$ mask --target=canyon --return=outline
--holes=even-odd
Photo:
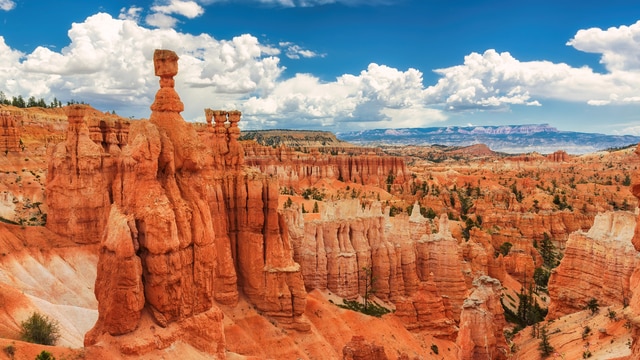
[[[632,147],[577,156],[560,151],[549,154],[503,155],[481,146],[450,149],[439,147],[370,148],[334,141],[332,135],[278,131],[269,135],[294,143],[276,143],[265,136],[241,132],[241,111],[204,109],[206,123],[190,124],[180,116],[185,106],[173,87],[179,60],[171,50],[155,50],[154,69],[160,83],[148,120],[126,119],[79,104],[53,109],[0,107],[2,170],[0,174],[0,304],[0,347],[15,346],[17,359],[33,359],[44,347],[19,341],[20,323],[35,310],[58,321],[62,334],[57,347],[46,347],[58,357],[92,358],[287,359],[539,359],[540,327],[548,329],[550,343],[566,358],[580,358],[586,349],[599,358],[635,358],[639,352],[640,325],[638,200],[640,193],[639,156]],[[540,322],[519,327],[514,321],[528,295],[547,312]],[[371,316],[355,310],[358,304],[367,309],[385,309],[386,315]],[[584,309],[592,298],[601,306],[597,314]],[[540,274],[548,274],[548,284],[541,284]],[[587,325],[593,332],[580,337]]]

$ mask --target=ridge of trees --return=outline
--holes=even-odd
[[[61,101],[54,97],[53,101],[51,101],[48,105],[43,98],[36,99],[34,96],[30,96],[26,101],[22,95],[14,96],[10,98],[7,97],[4,92],[0,91],[0,104],[5,105],[9,105],[21,108],[39,107],[44,108],[57,108],[65,106]],[[65,105],[80,104],[86,104],[82,101],[69,100]]]

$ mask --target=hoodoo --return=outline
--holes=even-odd
[[[199,136],[195,129],[180,116],[184,106],[174,88],[174,77],[178,72],[178,56],[170,50],[157,50],[154,54],[154,70],[160,81],[149,121],[133,121],[126,132],[106,132],[105,136],[92,140],[84,118],[86,107],[79,105],[69,107],[67,140],[56,146],[51,156],[47,191],[51,215],[48,228],[79,243],[101,242],[95,291],[99,313],[98,321],[85,338],[86,345],[96,344],[110,336],[118,336],[122,353],[134,355],[165,347],[179,340],[222,359],[225,345],[222,323],[223,315],[216,304],[235,305],[241,293],[260,311],[284,326],[304,331],[310,326],[303,318],[306,295],[299,265],[293,261],[292,249],[277,210],[278,193],[277,178],[263,175],[243,165],[243,151],[238,141],[241,112],[206,110],[207,120],[216,119],[209,136]],[[129,341],[149,320],[160,326],[159,335],[141,333],[134,347]],[[119,138],[128,142],[123,147]],[[161,335],[165,341],[155,341]]]

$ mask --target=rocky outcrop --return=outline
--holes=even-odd
[[[640,256],[631,243],[636,222],[634,214],[626,212],[610,212],[597,215],[593,225],[588,232],[578,231],[570,235],[564,255],[560,264],[553,272],[550,278],[548,287],[551,300],[548,317],[552,319],[584,309],[587,303],[591,298],[595,298],[601,306],[628,304],[631,296],[630,278],[634,270],[640,263]]]
[[[368,342],[361,336],[353,336],[350,342],[345,345],[343,349],[343,360],[387,360],[388,358],[385,353],[384,348]]]
[[[504,257],[496,251],[491,242],[493,237],[488,233],[476,228],[470,229],[470,239],[462,245],[463,259],[470,267],[469,272],[472,278],[475,278],[484,275],[497,279],[502,282],[505,279],[506,273]]]
[[[457,329],[455,321],[449,317],[448,318],[443,299],[434,281],[427,280],[421,282],[417,291],[410,296],[398,299],[394,303],[396,308],[395,315],[402,320],[408,330],[428,333],[438,338],[455,341],[457,333]]]
[[[263,173],[277,176],[281,187],[292,188],[298,191],[302,188],[311,186],[322,179],[333,179],[361,184],[372,185],[387,189],[387,185],[394,186],[400,186],[410,179],[410,173],[403,159],[399,157],[389,156],[380,156],[376,153],[357,155],[352,155],[348,153],[322,153],[317,149],[312,149],[307,153],[295,151],[291,148],[284,147],[272,148],[255,144],[245,148],[246,164],[257,168]]]
[[[151,338],[137,343],[134,348],[123,342],[120,351],[137,356],[151,349],[166,347],[181,339],[202,351],[223,359],[224,345],[222,314],[215,302],[235,305],[241,292],[262,313],[291,328],[306,330],[310,328],[303,318],[306,296],[299,265],[294,262],[285,225],[277,211],[278,191],[277,180],[243,166],[243,153],[238,141],[240,112],[225,112],[220,132],[204,141],[180,115],[183,105],[174,89],[174,77],[177,73],[177,56],[172,51],[158,50],[154,55],[155,72],[160,78],[160,88],[152,105],[150,121],[135,121],[130,127],[106,126],[103,132],[94,131],[94,142],[82,114],[83,106],[70,106],[67,141],[57,146],[51,156],[49,193],[55,210],[72,217],[86,216],[74,222],[85,226],[70,227],[65,234],[79,242],[96,238],[100,240],[100,253],[95,291],[100,315],[97,323],[85,338],[86,345],[94,344],[106,336],[133,334],[147,317],[163,328],[165,339],[159,342]],[[62,204],[56,201],[65,191],[71,199],[91,202]],[[63,233],[62,220],[55,217],[49,227]]]
[[[640,266],[636,266],[632,274],[629,282],[631,293],[631,297],[629,306],[625,311],[625,316],[629,322],[633,325],[633,342],[631,348],[632,354],[640,354]],[[633,195],[638,199],[640,199],[640,171],[636,170],[633,174],[632,183],[630,189]],[[640,252],[640,214],[636,219],[636,224],[631,242],[635,250]],[[635,149],[635,154],[640,158],[640,145]],[[638,162],[637,157],[636,159],[636,165]]]
[[[108,213],[112,199],[109,183],[109,179],[114,176],[114,161],[103,151],[101,147],[91,140],[85,118],[88,109],[88,105],[73,105],[66,108],[68,123],[66,141],[56,144],[50,151],[49,155],[46,190],[45,194],[49,211],[47,222],[47,228],[80,244],[98,243],[105,227]]]
[[[419,206],[415,206],[411,216],[401,215],[390,217],[387,210],[383,213],[380,204],[375,202],[363,207],[357,199],[325,203],[318,219],[303,221],[301,212],[295,205],[284,211],[294,251],[294,259],[301,265],[305,286],[309,289],[326,289],[342,297],[353,299],[364,294],[366,286],[366,271],[370,268],[375,278],[375,296],[396,305],[396,315],[405,322],[407,328],[418,331],[425,331],[438,337],[451,339],[455,337],[455,324],[459,317],[463,302],[467,295],[467,288],[463,273],[462,252],[456,240],[451,236],[446,216],[441,217],[436,234],[432,231],[432,223],[420,215]]]
[[[506,359],[509,352],[503,330],[506,323],[500,298],[502,286],[498,280],[485,276],[475,279],[473,284],[475,288],[471,294],[464,302],[460,318],[460,329],[457,339],[457,343],[460,348],[459,358],[464,360],[473,359]]]
[[[128,137],[130,122],[115,116],[103,116],[99,118],[91,117],[88,122],[90,138],[97,144],[101,145],[105,151],[112,154],[118,151],[114,148],[120,149],[128,143]]]
[[[559,150],[546,156],[546,157],[549,161],[556,162],[563,162],[568,161],[572,158],[571,157],[566,151],[562,150]]]
[[[517,229],[522,238],[541,240],[545,232],[551,237],[559,248],[564,249],[569,234],[579,230],[587,231],[593,222],[593,215],[587,214],[580,212],[564,211],[532,213],[520,208],[518,211],[506,211],[488,203],[494,204],[495,199],[490,201],[477,212],[482,213],[483,223],[483,227],[487,228],[508,229]]]
[[[101,299],[98,304],[99,323],[113,335],[120,335],[128,333],[136,329],[141,315],[141,311],[145,303],[144,287],[142,281],[142,267],[141,260],[136,254],[140,249],[133,216],[127,217],[121,213],[117,206],[113,205],[110,210],[109,219],[99,258],[95,290],[97,299]],[[112,269],[118,269],[115,273]]]
[[[19,120],[16,118],[20,115],[16,112],[5,110],[0,110],[0,152],[4,152],[6,154],[10,152],[17,152],[21,151],[20,142],[20,129],[18,125]]]

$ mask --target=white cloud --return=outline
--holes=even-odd
[[[293,59],[300,59],[301,57],[306,58],[321,57],[325,57],[327,54],[322,54],[309,50],[305,49],[298,45],[294,44],[290,42],[279,42],[279,46],[285,49],[285,54],[288,58]]]
[[[152,58],[154,49],[165,48],[175,50],[180,57],[180,72],[176,80],[176,87],[188,106],[183,116],[189,120],[201,116],[205,107],[218,107],[254,93],[266,93],[273,88],[282,71],[278,59],[264,54],[261,49],[265,48],[253,36],[243,35],[227,41],[218,41],[206,34],[196,36],[177,32],[171,29],[148,29],[140,26],[133,21],[116,19],[107,14],[100,13],[87,18],[83,23],[75,23],[69,31],[70,44],[57,52],[40,46],[30,54],[23,54],[8,47],[0,36],[0,89],[8,95],[31,95],[52,100],[54,96],[64,102],[72,99],[85,101],[103,110],[115,109],[123,116],[148,117],[148,108],[158,87],[158,80],[153,73]]]
[[[217,40],[206,34],[196,35],[181,33],[171,28],[176,25],[171,14],[197,14],[168,7],[185,1],[165,3],[167,13],[158,12],[154,30],[137,24],[142,10],[135,7],[122,9],[118,20],[103,12],[92,16],[80,23],[74,23],[68,33],[70,44],[58,51],[41,46],[28,54],[9,48],[0,35],[0,89],[8,96],[17,95],[43,97],[47,102],[56,97],[64,102],[72,99],[87,102],[102,110],[114,109],[123,116],[149,117],[149,107],[158,88],[158,79],[153,75],[152,57],[154,49],[164,48],[176,51],[180,58],[176,87],[186,106],[183,117],[188,120],[203,119],[203,109],[207,107],[229,109],[236,108],[243,111],[243,128],[279,127],[284,128],[325,128],[344,130],[372,127],[390,128],[423,126],[447,120],[449,111],[484,109],[505,110],[514,105],[539,106],[549,99],[599,105],[640,104],[640,67],[635,68],[628,47],[590,46],[612,54],[620,48],[620,55],[607,57],[609,73],[600,74],[587,67],[575,68],[566,64],[543,61],[519,61],[507,52],[499,53],[494,50],[468,54],[461,65],[435,70],[441,77],[437,83],[425,88],[422,73],[415,69],[401,70],[373,63],[358,74],[344,74],[331,81],[323,81],[310,74],[298,74],[288,79],[282,79],[284,69],[278,56],[291,56],[290,50],[299,57],[321,55],[290,43],[282,43],[275,47],[263,44],[254,36],[247,34],[224,40]],[[582,48],[588,48],[588,38],[578,33],[571,43]],[[618,33],[619,29],[608,29],[606,37]]]
[[[131,8],[121,8],[120,13],[118,16],[118,19],[125,20],[131,20],[135,22],[139,22],[141,14],[143,8],[134,6],[129,7]]]
[[[7,11],[9,11],[15,8],[16,4],[14,1],[10,0],[0,0],[0,10]]]
[[[204,9],[196,2],[191,0],[163,0],[163,1],[152,6],[150,14],[146,16],[145,21],[150,26],[161,28],[174,28],[179,19],[171,15],[177,15],[192,19],[201,15],[204,13]]]
[[[174,14],[180,15],[192,19],[201,15],[204,13],[204,9],[200,5],[194,1],[174,0],[170,0],[169,2],[162,5],[155,5],[150,8],[153,12],[165,14],[169,15]]]
[[[511,105],[542,105],[540,100],[549,99],[587,103],[593,105],[603,105],[631,98],[640,86],[640,72],[622,71],[600,74],[587,67],[574,68],[564,63],[553,63],[546,61],[537,61],[521,62],[514,58],[507,52],[499,53],[491,49],[482,54],[474,53],[466,56],[463,64],[435,71],[442,76],[436,85],[427,88],[429,104],[443,104],[448,110],[455,111],[474,109],[498,110],[507,108]]]
[[[108,14],[100,13],[74,24],[68,33],[71,42],[58,52],[41,46],[27,55],[9,48],[0,41],[0,60],[10,71],[0,73],[0,87],[7,95],[20,94],[47,98],[48,102],[55,96],[64,102],[72,99],[87,102],[102,110],[114,110],[125,116],[148,117],[150,104],[158,87],[158,79],[153,75],[152,56],[154,49],[167,48],[176,51],[180,58],[176,87],[186,106],[183,118],[190,120],[202,119],[205,107],[230,109],[237,108],[244,113],[243,128],[279,127],[300,128],[330,127],[344,129],[368,126],[394,127],[401,126],[420,126],[447,118],[441,111],[425,107],[422,73],[414,69],[403,71],[382,65],[371,64],[358,75],[345,74],[330,82],[324,82],[310,74],[299,74],[290,79],[281,79],[284,68],[280,65],[279,50],[260,43],[256,37],[246,34],[227,40],[217,40],[205,34],[196,36],[178,32],[172,29],[148,29],[131,20],[115,19]]]
[[[325,126],[343,129],[348,128],[420,126],[447,119],[445,115],[439,110],[424,107],[424,89],[422,83],[422,74],[413,68],[403,72],[383,65],[370,64],[367,69],[357,75],[344,75],[331,82],[322,82],[317,78],[308,74],[298,74],[293,78],[278,83],[274,90],[266,96],[259,97],[253,96],[242,105],[246,116],[255,121],[254,127],[271,126],[275,118],[279,121],[278,126],[298,128],[315,128]]]
[[[145,21],[148,25],[159,28],[164,29],[174,28],[178,21],[177,19],[171,16],[161,13],[153,13],[146,16]]]
[[[592,53],[603,54],[600,61],[610,72],[619,71],[640,71],[640,54],[637,52],[640,47],[640,20],[634,24],[629,26],[612,27],[606,30],[596,28],[592,28],[578,31],[576,35],[567,44],[581,51]]]

